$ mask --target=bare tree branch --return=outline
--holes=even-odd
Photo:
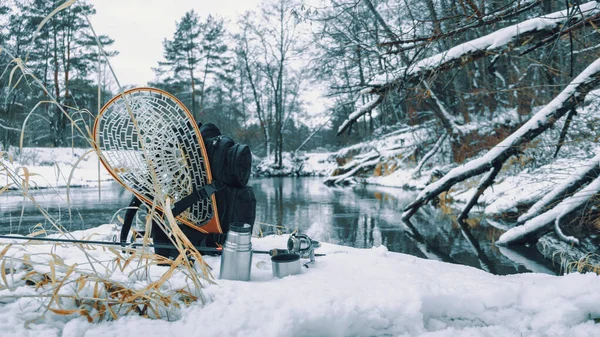
[[[535,42],[555,36],[559,32],[568,30],[563,27],[568,23],[573,31],[585,27],[587,23],[594,24],[600,23],[600,4],[596,1],[591,1],[580,6],[581,11],[568,16],[566,11],[560,11],[524,21],[519,23],[499,30],[487,35],[456,46],[450,49],[399,69],[394,74],[383,74],[370,83],[367,89],[362,92],[366,94],[377,94],[381,96],[376,101],[372,101],[353,112],[343,124],[344,128],[339,128],[338,135],[340,134],[360,117],[376,108],[382,101],[387,92],[406,87],[410,84],[417,84],[424,78],[434,73],[460,67],[479,59],[500,53],[522,48]]]
[[[433,41],[452,36],[462,33],[468,30],[482,26],[491,24],[502,21],[528,11],[542,3],[544,0],[530,0],[528,1],[514,1],[509,7],[500,9],[492,13],[485,15],[476,21],[448,32],[436,34],[430,36],[414,38],[415,39],[400,40],[392,41],[380,44],[383,46],[387,46],[403,44],[412,44],[412,46],[405,49],[411,49],[419,46],[419,42],[429,43]]]
[[[474,205],[475,206],[479,198],[487,188],[493,184],[495,178],[498,174],[502,166],[498,165],[493,167],[489,172],[482,180],[477,188],[475,193],[463,209],[460,214],[457,218],[457,221],[461,222],[468,218],[468,214]]]

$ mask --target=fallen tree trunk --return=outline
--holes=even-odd
[[[556,206],[541,214],[527,221],[524,225],[513,228],[501,235],[496,244],[504,245],[517,244],[526,242],[535,241],[540,237],[554,229],[562,240],[572,243],[578,243],[577,239],[565,236],[560,229],[562,219],[571,218],[588,203],[590,199],[600,192],[600,178],[597,178],[580,191],[568,198],[564,200]]]
[[[558,202],[574,193],[576,191],[590,182],[600,176],[600,153],[594,157],[594,158],[584,165],[582,169],[569,177],[566,181],[559,185],[529,208],[529,210],[518,218],[517,223],[522,224],[546,211]]]
[[[600,84],[600,58],[590,65],[569,84],[564,90],[520,128],[494,147],[483,156],[453,169],[441,179],[427,186],[412,203],[407,206],[403,215],[403,219],[407,220],[423,205],[441,193],[448,190],[455,184],[488,171],[493,167],[501,167],[508,158],[520,152],[534,139],[553,125],[559,119],[583,101],[588,92]]]

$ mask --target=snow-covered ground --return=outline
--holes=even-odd
[[[97,186],[99,182],[114,180],[100,163],[95,152],[90,149],[70,148],[25,148],[19,153],[17,148],[11,148],[9,152],[0,158],[1,165],[0,170],[0,188],[10,184],[12,189],[16,189],[6,170],[10,170],[12,176],[16,173],[22,179],[28,178],[30,188],[39,188],[66,187],[72,174],[69,186],[74,187],[86,186],[91,187]]]
[[[0,290],[0,329],[2,337],[23,336],[49,337],[55,336],[259,336],[600,336],[600,325],[593,321],[600,316],[600,276],[593,274],[573,274],[562,276],[531,274],[496,276],[471,267],[450,264],[387,251],[383,246],[365,250],[324,244],[317,251],[328,255],[318,257],[315,265],[300,274],[279,279],[272,276],[271,264],[267,255],[254,254],[250,282],[218,280],[220,257],[206,257],[217,283],[203,288],[206,304],[196,303],[181,310],[181,317],[176,321],[152,320],[133,315],[107,322],[91,323],[77,314],[64,316],[45,311],[31,296],[44,291],[14,280],[15,288]],[[6,256],[21,256],[26,253],[38,257],[51,252],[64,258],[67,265],[76,264],[84,267],[88,262],[78,249],[71,246],[36,245],[25,248],[13,246]],[[253,238],[253,248],[261,250],[285,247],[287,236]],[[106,225],[83,232],[75,232],[73,237],[86,237],[96,240],[109,240],[113,234],[113,225]],[[95,250],[92,254],[98,261],[107,262],[114,256],[109,251]],[[141,282],[126,270],[114,277],[123,282]],[[149,280],[158,278],[168,268],[155,266]],[[169,283],[174,286],[181,283],[183,273],[175,273]],[[40,268],[40,272],[51,273],[50,268]],[[37,318],[26,327],[25,323]]]
[[[16,189],[11,179],[7,173],[7,168],[12,176],[17,175],[23,180],[28,174],[30,188],[54,188],[67,186],[71,173],[70,187],[97,187],[98,182],[113,181],[112,177],[99,162],[96,153],[90,149],[70,148],[24,148],[20,154],[17,148],[12,148],[9,152],[0,158],[0,188],[10,184],[12,189]],[[260,161],[254,166],[257,168],[255,173],[262,175],[278,175],[323,176],[328,174],[335,166],[335,162],[332,157],[332,153],[325,152],[313,153],[301,152],[296,158],[292,159],[289,153],[285,152],[282,169],[272,169],[273,158],[257,159]]]
[[[333,153],[327,152],[318,152],[312,153],[300,152],[296,154],[296,157],[292,157],[291,153],[285,152],[282,157],[282,163],[281,168],[274,168],[274,157],[268,157],[260,159],[255,157],[254,174],[258,176],[322,176],[329,175],[336,165],[333,157]]]

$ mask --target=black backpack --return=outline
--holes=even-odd
[[[207,152],[213,180],[222,186],[216,192],[217,210],[223,234],[210,234],[206,241],[209,246],[214,243],[223,244],[230,224],[234,222],[243,222],[254,226],[256,214],[256,200],[253,188],[247,185],[251,173],[252,155],[248,145],[236,143],[232,138],[222,135],[218,127],[211,123],[202,124],[200,130]]]
[[[187,226],[180,227],[193,244],[202,251],[202,246],[209,247],[215,247],[224,243],[230,223],[238,222],[249,223],[253,229],[256,215],[256,200],[253,188],[247,185],[251,171],[252,156],[248,145],[236,143],[229,137],[221,135],[220,131],[213,123],[199,124],[201,133],[207,153],[213,179],[210,189],[205,189],[205,197],[209,197],[215,192],[217,213],[223,234],[215,233],[204,234]],[[155,247],[155,253],[168,257],[176,257],[177,253],[176,249],[163,247],[171,245],[168,237],[155,222],[153,222],[152,235],[155,244],[162,247]],[[126,213],[121,233],[120,241],[125,244],[136,211],[141,202],[134,196],[129,208]],[[200,199],[199,193],[194,193],[175,204],[173,210],[173,215],[178,215]]]

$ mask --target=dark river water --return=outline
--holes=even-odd
[[[321,178],[262,178],[251,180],[250,184],[254,187],[257,199],[257,224],[265,235],[278,231],[289,232],[296,229],[319,241],[361,248],[384,245],[391,251],[409,254],[420,257],[473,266],[499,275],[528,272],[556,273],[555,269],[533,248],[522,247],[517,250],[494,246],[493,242],[504,232],[484,221],[475,222],[468,227],[461,227],[448,215],[427,206],[413,216],[410,226],[401,222],[402,209],[415,197],[416,193],[400,189],[372,186],[359,186],[344,188],[328,187],[323,184]],[[70,213],[66,196],[66,189],[36,191],[32,193],[37,205],[17,192],[6,192],[0,195],[0,234],[14,233],[25,234],[37,230],[36,225],[40,224],[47,229],[51,228],[50,223],[39,208],[44,209],[48,217],[57,220],[68,230],[79,230],[107,223],[117,223],[132,195],[115,183],[104,184],[100,191],[96,188],[70,188]]]

